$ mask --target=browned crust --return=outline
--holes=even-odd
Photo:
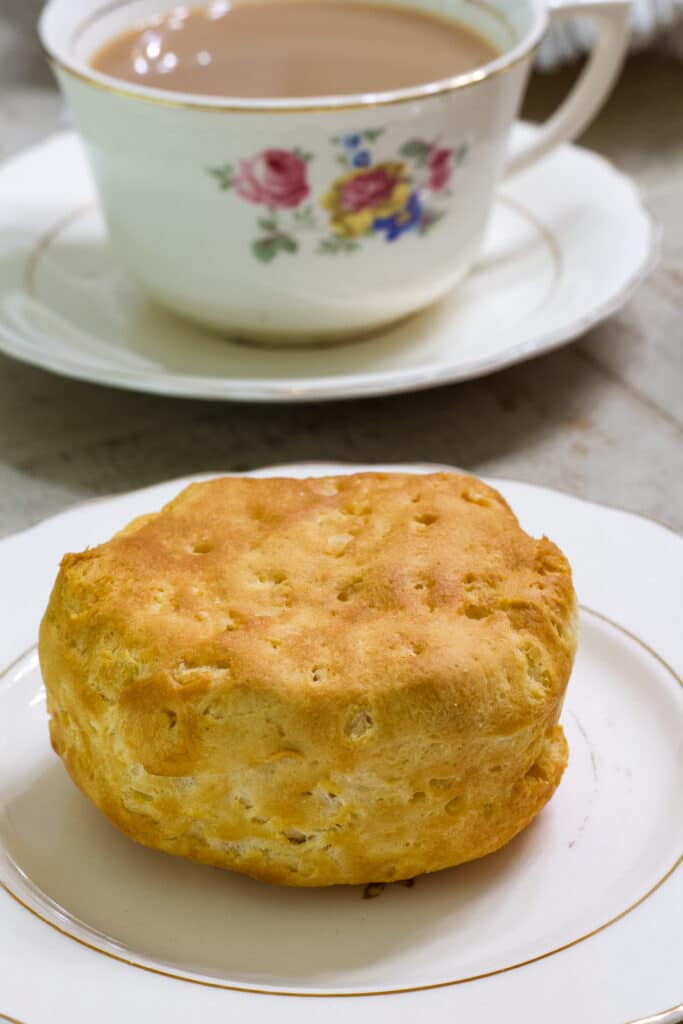
[[[160,513],[139,518],[104,545],[64,558],[41,628],[40,657],[48,694],[53,744],[79,787],[129,836],[150,846],[277,882],[300,885],[388,881],[460,863],[499,848],[528,823],[556,789],[566,762],[566,745],[557,722],[574,655],[576,606],[568,562],[551,541],[528,538],[499,494],[473,477],[444,473],[427,476],[372,474],[306,480],[225,478],[190,486]]]

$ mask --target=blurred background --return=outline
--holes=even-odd
[[[20,529],[80,498],[137,487],[189,472],[239,470],[270,463],[318,458],[370,462],[431,460],[467,467],[474,472],[532,481],[649,515],[683,531],[683,502],[675,495],[683,480],[683,404],[681,400],[683,333],[683,0],[636,0],[633,21],[633,49],[612,97],[581,141],[635,178],[664,230],[661,264],[623,310],[566,348],[483,379],[424,393],[355,402],[285,407],[185,401],[122,392],[62,379],[0,356],[0,535]],[[51,74],[37,44],[34,25],[40,4],[37,0],[0,0],[0,160],[64,126],[63,108]],[[556,34],[544,46],[525,106],[525,117],[540,120],[555,108],[580,69],[587,29],[581,24]]]

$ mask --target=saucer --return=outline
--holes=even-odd
[[[38,624],[63,551],[100,543],[133,517],[161,507],[197,476],[75,506],[27,531],[0,541],[0,619],[13,625],[0,633],[0,959],[0,1015],[27,1024],[129,1024],[238,1021],[242,1024],[374,1023],[379,1019],[535,1024],[625,1024],[672,1006],[680,996],[683,805],[680,770],[683,703],[680,610],[683,594],[683,540],[655,523],[533,485],[493,480],[519,517],[523,528],[537,536],[546,531],[568,553],[581,603],[580,645],[561,717],[570,745],[570,764],[556,795],[533,824],[502,850],[479,861],[370,893],[354,886],[304,890],[276,887],[143,848],[119,833],[77,790],[49,745],[45,696],[35,647]],[[272,467],[248,475],[308,476],[365,469],[422,472],[445,467],[300,464]]]
[[[659,234],[635,184],[598,155],[576,146],[563,146],[532,169],[503,183],[497,196],[482,257],[474,271],[444,301],[363,341],[321,348],[254,347],[232,341],[180,319],[153,304],[115,264],[80,143],[75,133],[61,133],[8,161],[0,169],[0,351],[64,376],[139,391],[195,398],[289,402],[359,397],[411,391],[481,376],[566,344],[618,309],[655,263]],[[527,124],[515,128],[515,145],[535,130]]]

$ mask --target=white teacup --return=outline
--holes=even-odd
[[[594,116],[613,83],[625,52],[628,0],[570,3],[548,11],[545,0],[411,0],[411,6],[444,14],[488,39],[502,55],[479,69],[451,79],[384,93],[299,99],[254,100],[175,93],[122,82],[92,69],[87,62],[106,40],[150,16],[175,7],[178,0],[49,0],[40,21],[40,34],[85,142],[116,254],[152,297],[167,307],[193,319],[246,338],[309,344],[357,335],[416,311],[442,296],[471,268],[479,253],[496,185],[502,175],[525,168],[562,142],[576,136]],[[550,25],[579,15],[593,18],[597,32],[592,57],[570,96],[525,150],[508,155],[508,138],[519,109],[535,51]]]

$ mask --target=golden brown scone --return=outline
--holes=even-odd
[[[506,844],[551,798],[567,762],[567,747],[558,719],[576,648],[576,605],[569,565],[554,543],[526,536],[501,495],[478,480],[451,472],[424,476],[370,474],[301,480],[224,478],[190,486],[159,513],[141,517],[101,547],[65,556],[41,627],[40,660],[47,690],[52,742],[78,786],[122,831],[143,844],[274,882],[305,886],[404,879],[480,857]]]

